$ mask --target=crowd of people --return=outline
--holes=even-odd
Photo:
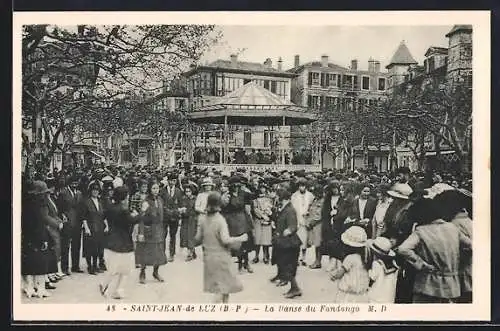
[[[314,158],[311,150],[303,149],[291,152],[287,152],[281,155],[280,151],[253,149],[236,148],[235,150],[230,152],[226,161],[228,164],[282,164],[314,164],[316,160]],[[197,148],[193,155],[193,159],[194,163],[209,164],[216,164],[220,163],[221,155],[218,148]]]
[[[301,296],[303,289],[299,286],[300,268],[323,269],[337,288],[331,302],[430,303],[472,302],[472,181],[470,175],[409,172],[408,168],[402,167],[391,173],[325,170],[318,173],[294,172],[248,171],[244,168],[228,173],[214,169],[199,169],[188,166],[160,169],[147,167],[125,168],[118,166],[96,166],[86,169],[67,169],[50,173],[40,172],[22,177],[22,260],[23,292],[28,297],[48,297],[57,287],[56,283],[77,273],[84,273],[81,260],[85,260],[86,272],[90,275],[105,273],[106,277],[99,287],[101,294],[119,299],[124,297],[127,277],[135,267],[140,270],[137,282],[146,283],[148,266],[153,269],[151,275],[155,281],[165,282],[160,268],[180,256],[176,250],[178,233],[186,264],[197,259],[202,245],[204,291],[215,294],[218,302],[228,302],[229,294],[244,290],[237,273],[255,273],[251,264],[262,263],[275,266],[276,274],[270,281],[278,286],[290,286],[284,297],[290,299]],[[314,250],[315,261],[307,266],[305,257],[308,249]]]

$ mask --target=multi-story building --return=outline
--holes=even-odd
[[[447,35],[449,48],[432,46],[426,50],[423,66],[419,66],[404,43],[401,43],[387,68],[389,72],[389,80],[388,93],[398,93],[412,86],[422,86],[432,80],[446,87],[448,92],[457,84],[463,84],[472,89],[472,25],[455,25]],[[437,147],[433,134],[426,137],[424,146],[425,152],[425,165],[430,168],[438,168],[443,165],[449,168],[452,163],[456,161],[455,152],[442,141]],[[418,162],[413,152],[398,145],[397,153],[398,157],[398,164],[408,166],[413,169],[417,168]],[[439,147],[439,155],[435,149]]]
[[[350,111],[367,106],[372,106],[386,95],[388,73],[380,71],[380,62],[370,58],[366,69],[362,69],[359,65],[358,60],[353,59],[349,68],[338,65],[329,61],[329,57],[325,55],[321,56],[321,61],[316,61],[300,64],[300,57],[296,54],[293,68],[287,71],[298,75],[292,82],[292,102],[318,111],[328,111],[334,109],[338,111]],[[353,168],[366,167],[365,161],[368,160],[368,166],[375,166],[382,171],[387,169],[388,150],[369,146],[368,158],[365,158],[364,151],[361,147],[353,149],[353,155],[350,166],[346,164],[347,159],[340,155],[334,158],[332,153],[324,153],[322,163],[324,168],[343,168],[347,166]],[[297,138],[291,140],[295,149],[307,148],[307,141],[300,132],[305,130],[292,128],[292,136]]]
[[[273,66],[272,60],[268,58],[264,63],[259,63],[239,61],[237,55],[231,55],[230,60],[217,60],[207,65],[194,66],[183,75],[187,80],[187,89],[190,96],[190,109],[194,109],[208,105],[215,102],[220,98],[238,89],[247,83],[252,81],[287,101],[291,101],[291,90],[292,80],[297,75],[283,70],[281,57],[277,63],[277,67]],[[248,150],[255,149],[270,150],[273,141],[277,135],[284,137],[280,142],[280,148],[287,149],[290,127],[284,127],[276,128],[260,127],[230,127],[231,134],[229,143],[230,149],[241,148]],[[213,145],[221,144],[216,132],[207,139],[199,139],[196,144]]]

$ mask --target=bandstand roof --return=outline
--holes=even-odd
[[[291,102],[284,100],[279,96],[260,86],[254,82],[250,82],[221,98],[213,104],[204,106],[196,109],[188,113],[189,120],[194,123],[207,124],[224,124],[227,116],[227,124],[232,125],[262,125],[269,126],[292,125],[302,125],[311,123],[317,120],[316,114],[307,108],[298,106]]]

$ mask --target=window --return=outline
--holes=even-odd
[[[373,155],[369,155],[368,158],[368,166],[370,167],[374,167],[374,165],[375,157]]]
[[[270,90],[270,81],[268,80],[264,80],[263,87],[268,90]]]
[[[320,107],[320,98],[321,97],[317,96],[308,95],[308,107],[314,109],[319,109]]]
[[[337,98],[331,97],[326,97],[325,104],[325,108],[326,106],[327,110],[333,110],[333,109],[335,105],[335,99]]]
[[[433,72],[431,71],[435,70],[435,59],[433,55],[432,57],[428,58],[428,72]]]
[[[363,76],[362,79],[362,89],[365,90],[369,90],[370,88],[370,77],[366,76]]]
[[[343,75],[342,78],[342,87],[346,89],[352,89],[354,86],[354,76],[352,75]]]
[[[244,137],[243,141],[244,147],[251,147],[252,143],[252,134],[251,130],[247,129],[245,130],[244,131]]]
[[[317,72],[310,72],[308,78],[308,85],[320,85],[320,74]]]
[[[355,90],[359,89],[358,76],[354,76],[353,79],[353,87]]]
[[[333,74],[328,74],[328,86],[333,87],[338,87],[338,76],[340,76],[341,75]]]
[[[384,78],[379,78],[378,81],[378,90],[380,91],[384,91],[386,88],[386,79]]]
[[[216,92],[217,96],[223,96],[224,94],[224,89],[223,78],[222,76],[218,76],[217,79],[217,85]]]
[[[274,132],[269,130],[264,130],[264,147],[271,147],[271,145],[274,140]]]
[[[321,86],[324,87],[328,87],[329,85],[329,80],[328,78],[329,74],[325,73],[321,73]]]

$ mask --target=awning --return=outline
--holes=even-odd
[[[90,153],[91,153],[97,157],[102,158],[100,159],[106,158],[104,156],[100,155],[97,153],[93,151],[90,151]]]

